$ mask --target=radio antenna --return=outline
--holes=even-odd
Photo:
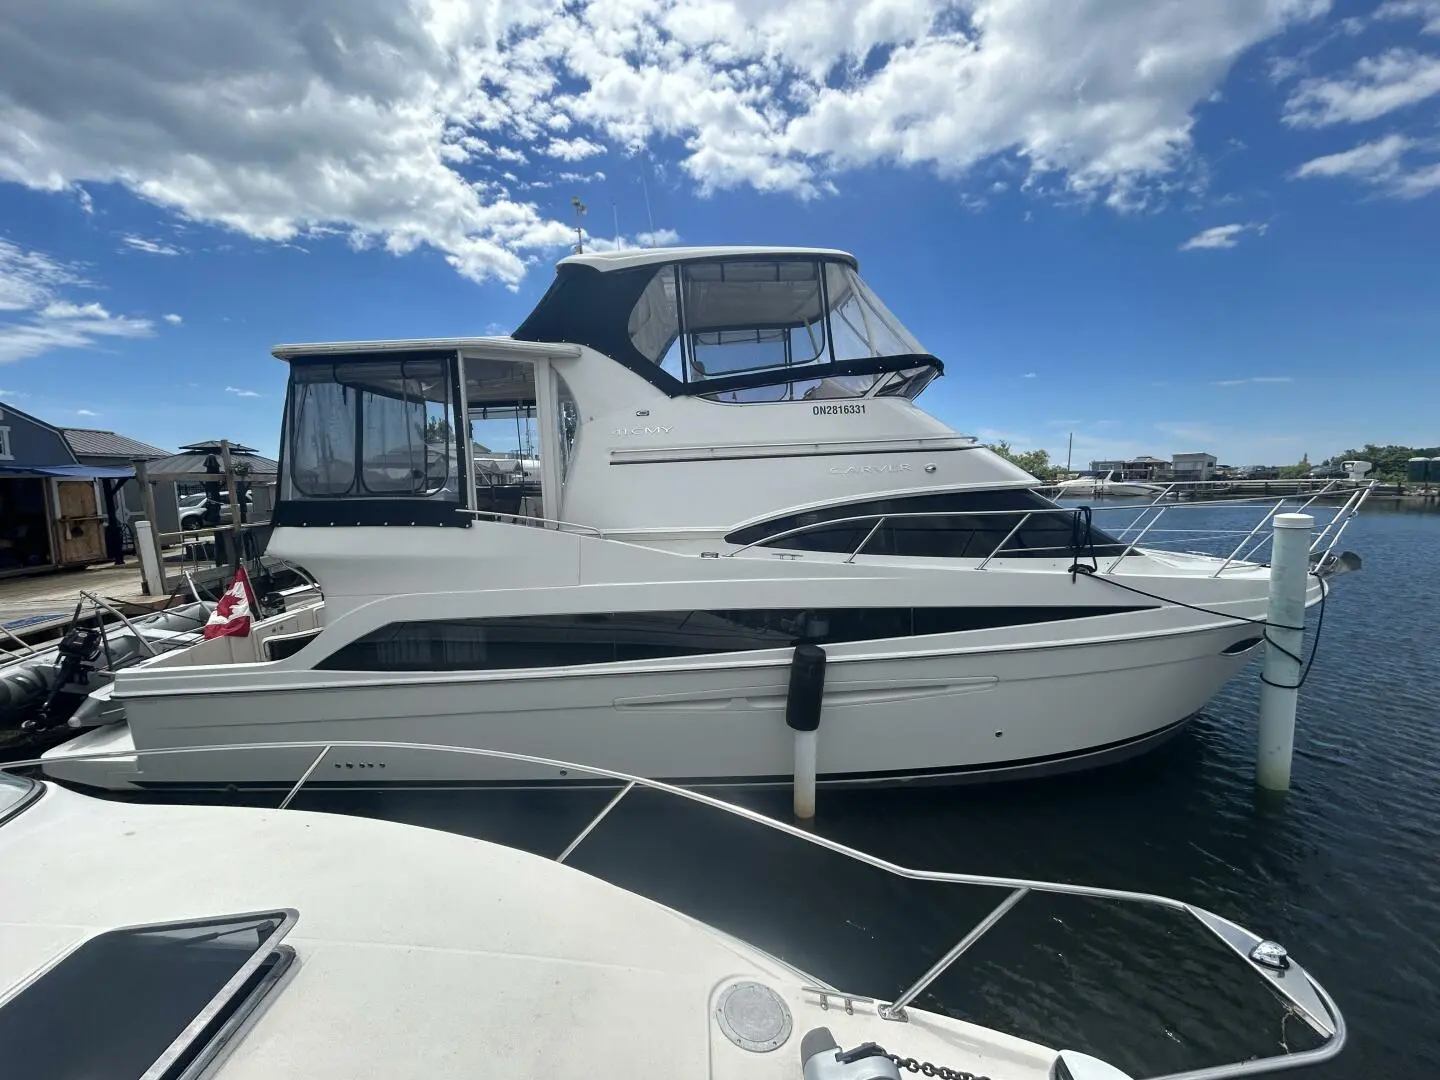
[[[576,196],[572,196],[572,206],[575,212],[576,222],[577,243],[575,249],[577,254],[583,254],[583,233],[582,218],[587,212],[587,206]]]

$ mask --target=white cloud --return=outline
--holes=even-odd
[[[442,152],[450,126],[514,122],[484,80],[507,81],[507,71],[489,72],[484,59],[519,23],[543,12],[539,0],[418,0],[413,5],[381,0],[310,0],[301,19],[286,2],[221,0],[190,8],[177,20],[170,0],[139,0],[98,15],[88,0],[46,0],[0,38],[0,177],[48,191],[80,182],[119,183],[159,206],[263,240],[289,241],[317,226],[332,226],[400,255],[427,244],[468,277],[517,281],[524,271],[524,255],[565,243],[565,229],[529,205],[487,195],[453,167]],[[102,40],[106,61],[94,62]]]
[[[168,313],[161,316],[164,321],[173,325],[178,325],[182,323],[184,319],[178,314]]]
[[[1440,36],[1440,0],[1387,0],[1377,10],[1375,14],[1377,19],[1400,20],[1419,20],[1423,22],[1422,33]]]
[[[586,232],[585,243],[587,250],[605,251],[672,246],[679,242],[680,236],[675,230],[666,228],[653,231],[641,231],[632,238],[624,235],[609,238],[590,235]]]
[[[1237,247],[1241,237],[1248,232],[1264,233],[1264,226],[1251,223],[1232,223],[1203,230],[1180,245],[1179,251],[1226,249]]]
[[[1360,59],[1345,77],[1306,79],[1299,84],[1286,103],[1284,117],[1286,123],[1298,127],[1315,127],[1372,120],[1440,93],[1440,58],[1397,47],[1378,56]]]
[[[17,399],[26,397],[27,395],[21,392],[7,389],[0,389],[0,399]]]
[[[677,245],[681,237],[675,229],[662,228],[652,231],[643,231],[636,234],[636,242],[638,246],[646,248],[672,246]]]
[[[1440,189],[1440,161],[1413,169],[1394,178],[1390,191],[1399,198],[1417,198]]]
[[[1214,382],[1213,385],[1224,387],[1229,387],[1254,384],[1282,384],[1294,382],[1293,378],[1288,376],[1259,376],[1252,377],[1221,380]]]
[[[1027,379],[1033,379],[1037,378],[1037,373],[1033,372],[1027,372],[1022,375],[1022,378]]]
[[[76,190],[76,184],[115,183],[185,218],[220,225],[259,240],[286,242],[330,229],[398,255],[428,246],[467,277],[517,283],[529,263],[570,243],[570,227],[473,173],[527,159],[517,145],[550,147],[566,161],[611,144],[625,151],[678,148],[680,168],[702,192],[742,185],[812,197],[834,190],[848,168],[893,163],[956,177],[990,158],[1006,159],[1028,175],[1031,197],[1101,198],[1125,208],[1194,180],[1191,126],[1236,59],[1260,41],[1326,10],[1328,0],[761,0],[312,0],[301,19],[281,0],[211,0],[175,18],[173,0],[136,0],[98,13],[92,0],[50,0],[31,6],[0,40],[0,177],[46,191]]]
[[[0,364],[39,355],[54,349],[92,347],[105,337],[137,338],[151,336],[154,327],[148,320],[113,314],[97,302],[79,304],[62,296],[62,290],[89,287],[76,269],[41,252],[24,250],[12,243],[0,239],[0,311],[14,314],[0,320]]]
[[[1414,144],[1411,139],[1397,135],[1389,135],[1377,140],[1361,144],[1349,150],[1312,159],[1298,167],[1294,175],[1301,178],[1350,176],[1365,179],[1388,178],[1398,169],[1402,157]]]
[[[605,147],[582,137],[571,139],[553,139],[543,151],[547,156],[573,162],[605,152]]]
[[[41,252],[25,250],[10,242],[0,239],[0,311],[24,311],[40,307],[51,299],[57,289],[68,286],[85,284],[76,271]]]
[[[179,249],[161,241],[152,240],[133,234],[127,234],[122,237],[122,242],[131,249],[150,254],[166,256],[177,256],[181,254]]]
[[[231,386],[226,386],[225,392],[231,393],[243,398],[257,398],[263,396],[257,392]]]
[[[1316,158],[1303,164],[1292,174],[1294,178],[1348,178],[1374,187],[1383,194],[1406,199],[1420,197],[1440,189],[1440,162],[1411,163],[1415,154],[1434,153],[1439,146],[1394,134],[1360,144],[1348,150]]]
[[[88,417],[98,417],[100,413],[84,408],[75,409],[75,413],[77,416]]]

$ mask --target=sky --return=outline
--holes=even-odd
[[[576,239],[572,197],[584,200],[587,247],[749,243],[838,247],[855,253],[867,280],[947,370],[919,402],[958,430],[1064,458],[1072,435],[1074,460],[1206,450],[1235,465],[1319,460],[1365,442],[1436,445],[1440,431],[1440,0],[306,0],[129,0],[124,6],[53,0],[8,4],[0,28],[0,400],[59,425],[110,429],[166,448],[221,436],[275,452],[286,371],[268,352],[278,342],[506,333],[523,319]]]

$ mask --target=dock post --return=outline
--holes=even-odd
[[[815,811],[818,766],[817,759],[818,728],[821,716],[825,675],[826,654],[822,647],[811,644],[796,645],[792,661],[785,715],[787,725],[794,731],[794,788],[793,803],[795,816],[803,820],[813,819]]]
[[[1314,518],[1304,514],[1279,514],[1274,518],[1265,650],[1263,661],[1256,768],[1256,785],[1269,790],[1284,791],[1290,788],[1295,725],[1304,638],[1305,600],[1308,580],[1310,539]]]
[[[142,576],[142,586],[144,594],[152,596],[164,596],[166,592],[163,565],[152,521],[136,519],[133,523],[136,551],[141,564]]]

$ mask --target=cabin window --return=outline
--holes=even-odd
[[[561,483],[565,482],[574,453],[580,421],[578,405],[565,380],[556,372],[556,417],[558,428],[557,444],[560,451],[561,463]]]
[[[910,608],[695,610],[576,614],[390,623],[338,649],[315,666],[320,670],[414,672],[551,668],[790,648],[801,643],[830,644],[912,637],[1099,616],[1137,610],[1133,605],[1116,607]]]
[[[691,382],[744,374],[828,360],[820,266],[816,261],[716,261],[682,265],[682,318],[688,339]]]
[[[297,367],[292,370],[290,404],[290,440],[287,477],[296,494],[311,498],[346,495],[354,490],[356,474],[355,392],[335,379],[330,368]]]
[[[295,913],[281,911],[118,929],[94,936],[42,972],[0,1006],[0,1058],[8,1075],[19,1077],[103,1077],[130,1080],[148,1076],[171,1078],[199,1074],[223,1042],[274,984],[294,953],[278,943],[295,921]]]
[[[923,353],[923,348],[891,313],[850,266],[831,262],[826,267],[826,284],[836,361]]]
[[[737,530],[725,538],[736,546],[764,542],[764,546],[822,552],[852,553],[864,543],[863,554],[939,558],[981,559],[997,553],[1004,558],[1069,558],[1075,553],[1077,539],[1082,541],[1081,555],[1089,555],[1092,546],[1097,557],[1117,557],[1128,547],[1092,525],[1088,540],[1075,534],[1075,513],[1055,513],[1056,506],[1030,491],[1015,489],[927,494],[845,504],[784,516]],[[776,535],[798,529],[807,530],[788,536]],[[877,530],[876,523],[881,515],[889,515]]]
[[[733,259],[658,267],[629,314],[628,329],[631,343],[643,357],[702,393],[706,382],[794,370],[797,377],[706,393],[714,401],[741,403],[859,397],[900,373],[833,374],[819,378],[803,378],[805,368],[840,362],[923,354],[923,349],[847,264],[809,259]],[[906,382],[902,377],[891,392],[913,397],[929,379]]]
[[[449,378],[442,364],[426,360],[391,364],[366,365],[368,378],[382,381],[379,390],[365,390],[360,393],[361,483],[364,494],[391,496],[430,496],[452,483],[453,443]]]
[[[458,489],[450,370],[447,361],[426,359],[297,364],[292,366],[284,499],[363,498],[424,498],[446,494],[456,500]]]
[[[632,343],[639,353],[653,363],[678,367],[678,341],[680,330],[677,296],[676,269],[673,265],[665,265],[656,272],[632,308],[628,322],[628,332]],[[679,369],[670,372],[680,378]]]

